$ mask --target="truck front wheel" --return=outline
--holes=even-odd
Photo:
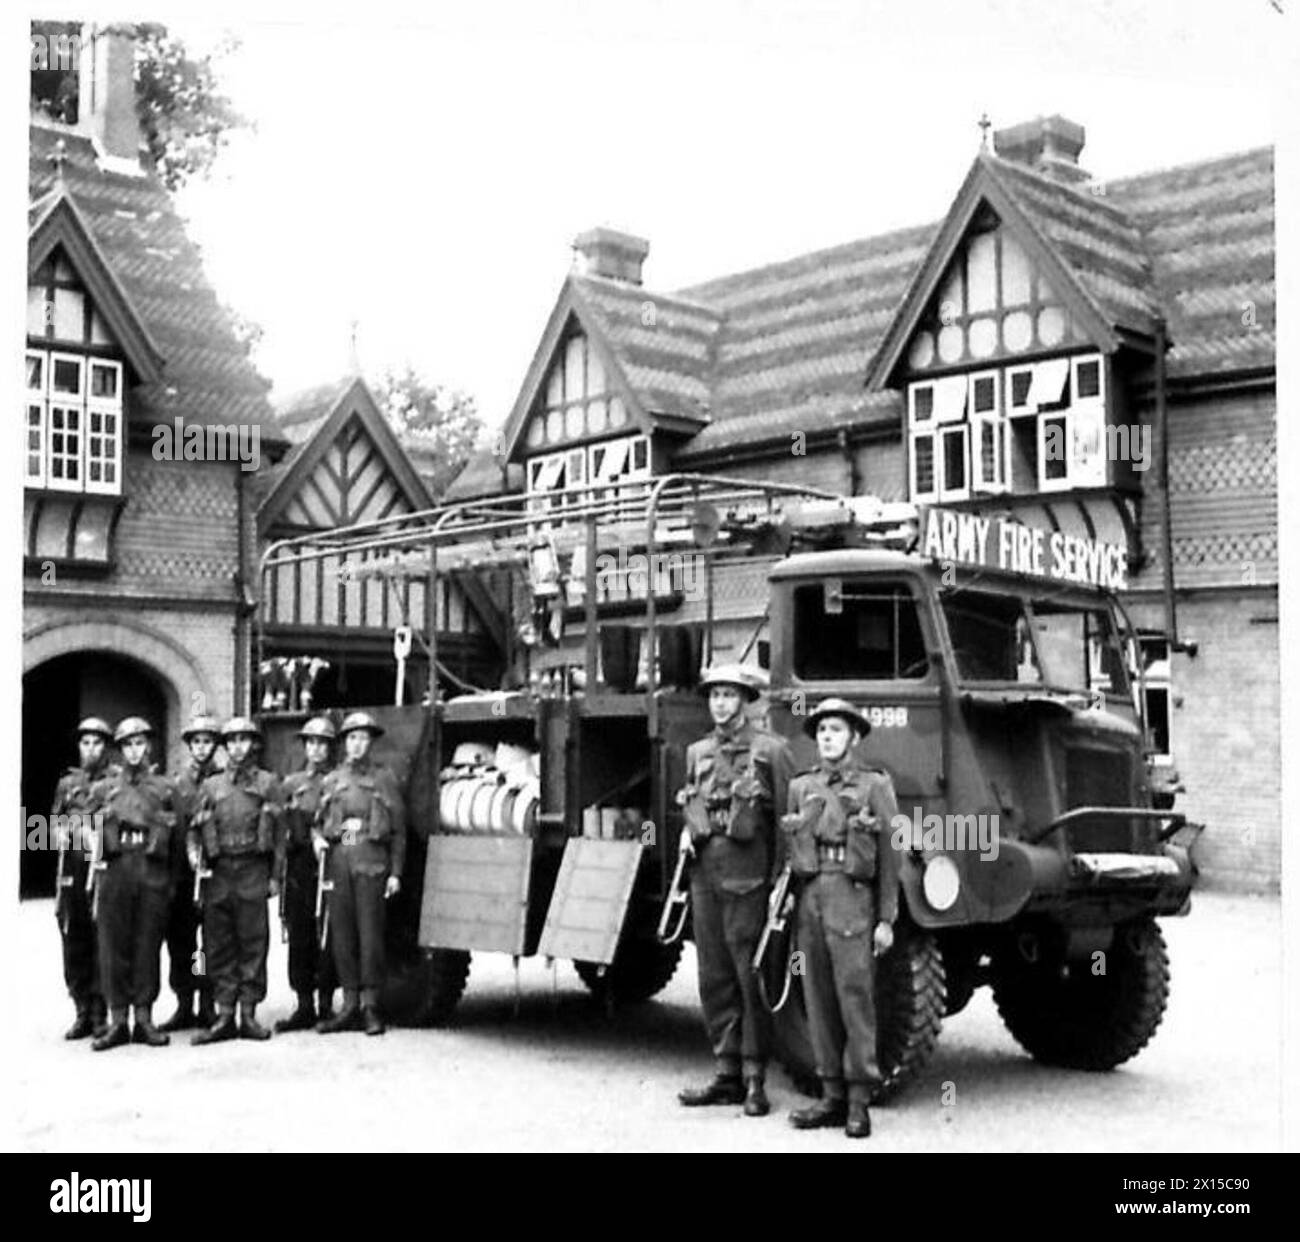
[[[1110,1070],[1134,1056],[1148,1043],[1162,1020],[1168,996],[1170,972],[1166,943],[1154,919],[1145,918],[1117,927],[1110,950],[1073,963],[1046,954],[1038,961],[1016,943],[1009,943],[993,957],[993,989],[996,1005],[1011,1035],[1037,1060],[1050,1065],[1096,1071]]]
[[[872,1098],[874,1103],[888,1101],[919,1075],[932,1054],[940,1032],[946,1004],[943,958],[934,936],[899,921],[894,948],[876,962],[877,1055],[882,1080]],[[787,1005],[773,1020],[778,1057],[798,1089],[813,1092],[819,1089],[808,1028],[801,979],[796,975]]]

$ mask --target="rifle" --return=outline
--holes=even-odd
[[[689,908],[689,890],[684,877],[693,851],[689,849],[679,849],[673,877],[663,906],[656,933],[656,938],[660,944],[667,946],[676,943],[684,934]]]
[[[289,934],[287,918],[287,900],[286,896],[287,880],[287,855],[286,860],[281,866],[279,872],[279,886],[277,902],[277,909],[281,933],[281,944],[287,943],[289,939]]]
[[[787,961],[784,971],[784,981],[781,993],[774,1006],[769,999],[765,974],[768,952],[773,941],[785,933],[795,902],[795,896],[792,891],[793,877],[791,866],[787,864],[777,878],[769,898],[768,916],[752,960],[751,967],[756,976],[760,995],[766,1008],[773,1014],[780,1012],[788,1000],[792,987],[793,977]]]
[[[55,910],[56,918],[61,934],[66,936],[69,924],[68,899],[69,892],[74,883],[74,877],[68,870],[66,861],[69,844],[66,836],[61,833],[59,839],[55,895],[56,901]]]
[[[333,892],[334,882],[326,879],[326,865],[329,851],[327,847],[318,854],[317,881],[315,903],[315,913],[320,950],[324,951],[328,945],[329,923],[329,894]]]
[[[197,909],[202,910],[202,891],[204,881],[211,878],[212,872],[210,868],[205,865],[205,859],[201,848],[194,867],[194,880],[192,898],[194,904]]]

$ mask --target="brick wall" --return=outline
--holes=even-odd
[[[1205,592],[1178,602],[1179,636],[1199,643],[1197,655],[1175,654],[1172,669],[1171,749],[1187,791],[1175,804],[1193,820],[1208,825],[1195,850],[1205,886],[1248,891],[1279,891],[1281,845],[1278,600],[1275,591]],[[1128,606],[1136,625],[1161,628],[1164,613],[1156,602]]]

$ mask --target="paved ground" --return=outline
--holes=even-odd
[[[746,1120],[734,1108],[684,1111],[673,1101],[677,1088],[709,1071],[694,995],[695,969],[690,950],[673,982],[656,1002],[609,1016],[590,1000],[568,964],[554,975],[536,960],[522,964],[518,1001],[509,959],[477,956],[455,1026],[447,1029],[391,1031],[386,1037],[295,1035],[199,1050],[182,1043],[158,1051],[131,1046],[101,1055],[58,1038],[72,1015],[62,991],[51,902],[38,900],[20,907],[17,992],[33,1002],[10,1010],[7,1050],[18,1147],[28,1150],[427,1150],[431,1149],[808,1151],[838,1148],[846,1141],[835,1132],[795,1133],[783,1115],[800,1100],[780,1073],[772,1084],[773,1116]],[[1001,1025],[986,989],[945,1026],[938,1051],[923,1077],[890,1107],[875,1110],[874,1150],[1270,1150],[1280,1146],[1280,909],[1277,899],[1199,895],[1192,918],[1164,921],[1173,961],[1173,993],[1163,1026],[1147,1051],[1115,1073],[1100,1075],[1042,1069],[1023,1054]],[[266,1019],[290,1009],[282,947],[274,944]],[[956,1104],[941,1103],[945,1083],[955,1084]]]

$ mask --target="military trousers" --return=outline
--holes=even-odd
[[[101,984],[107,1004],[113,1011],[133,1006],[151,1006],[159,995],[161,949],[173,882],[166,860],[149,857],[141,851],[128,851],[112,859],[101,874],[97,933]]]
[[[62,947],[63,973],[68,994],[79,1010],[100,1002],[102,998],[99,982],[99,967],[95,925],[91,912],[91,900],[85,889],[89,865],[85,857],[69,852],[65,862],[66,872],[72,883],[63,890],[58,906]]]
[[[262,853],[233,856],[218,855],[211,863],[212,876],[205,881],[203,916],[204,951],[214,1002],[219,1009],[230,1012],[236,1004],[254,1006],[264,999],[267,989],[267,957],[269,946],[269,920],[267,907],[272,858]]]
[[[766,920],[768,889],[765,875],[745,875],[759,865],[766,871],[763,846],[758,842],[740,847],[717,835],[696,848],[699,857],[692,871],[691,892],[693,933],[697,952],[699,993],[706,1027],[719,1073],[728,1076],[763,1076],[771,1047],[771,1018],[763,1002],[750,964]],[[739,851],[744,851],[744,862],[735,866]]]
[[[311,846],[290,844],[287,860],[284,909],[288,935],[288,975],[291,988],[297,993],[320,991],[329,993],[337,986],[331,952],[320,952],[318,929],[315,916],[315,903],[317,880],[317,865]]]
[[[351,845],[337,844],[330,850],[328,874],[334,885],[330,901],[330,939],[338,983],[347,991],[365,991],[369,1003],[376,1002],[386,974],[385,936],[386,932],[386,904],[384,895],[389,864],[388,849],[374,842],[364,841]]]
[[[210,977],[204,973],[197,973],[196,951],[198,946],[198,932],[201,916],[193,901],[193,872],[188,867],[177,871],[174,890],[165,930],[165,939],[169,960],[168,985],[179,998],[197,991],[202,996],[210,995]]]
[[[804,956],[803,989],[817,1070],[828,1096],[843,1096],[846,1082],[851,1094],[867,1093],[880,1079],[877,1052],[873,935],[876,919],[876,901],[873,886],[848,879],[842,872],[823,872],[805,883],[799,898],[797,948]]]

